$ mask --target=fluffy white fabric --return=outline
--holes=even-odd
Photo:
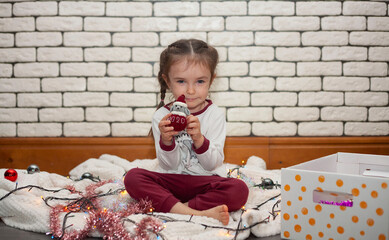
[[[241,219],[241,228],[251,226],[268,218],[273,206],[280,197],[272,198],[280,193],[280,188],[268,190],[257,187],[252,187],[253,183],[261,183],[261,178],[270,178],[275,182],[281,183],[280,170],[266,170],[266,163],[260,158],[253,156],[248,159],[245,167],[239,169],[243,180],[248,184],[250,191],[249,197],[245,207],[246,211],[242,214],[242,210],[230,214],[230,223],[225,227],[218,221],[211,218],[194,216],[189,223],[190,216],[166,213],[153,213],[156,215],[169,217],[181,221],[167,222],[166,227],[160,232],[164,239],[233,239],[236,232],[210,227],[205,228],[204,225],[236,229]],[[83,173],[88,172],[102,179],[118,179],[118,181],[101,186],[95,191],[103,193],[123,187],[121,180],[126,171],[138,167],[154,171],[159,171],[157,159],[144,159],[131,162],[119,157],[105,154],[98,159],[89,159],[72,169],[69,174],[70,178],[53,173],[43,172],[27,175],[27,171],[18,169],[17,188],[29,185],[34,185],[53,190],[72,185],[79,191],[84,191],[92,182],[88,179],[75,182],[71,179],[79,179]],[[9,226],[30,231],[46,233],[50,231],[49,221],[50,209],[41,198],[50,196],[61,197],[71,197],[69,191],[64,190],[56,193],[46,192],[35,188],[17,191],[0,201],[0,217],[5,224]],[[281,233],[281,217],[270,216],[269,222],[256,225],[245,231],[240,231],[236,239],[246,239],[252,233],[258,237],[270,236]],[[16,188],[16,183],[6,180],[3,176],[6,169],[0,169],[0,198]],[[77,230],[82,229],[85,223],[85,213],[81,212],[68,219],[67,225],[73,224],[72,228]],[[117,200],[118,196],[112,196],[103,198],[102,203],[109,207]],[[139,214],[128,216],[132,220],[138,222],[147,215]],[[126,221],[125,226],[129,231],[133,231],[134,227],[132,223]],[[272,199],[257,210],[253,209],[268,199]],[[91,231],[90,236],[102,236],[98,231]],[[225,164],[227,170],[238,166],[230,164]],[[274,210],[281,210],[280,203]],[[53,205],[61,203],[53,201],[49,203]],[[127,193],[126,201],[131,200]]]

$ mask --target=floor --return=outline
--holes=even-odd
[[[6,226],[0,219],[0,240],[23,240],[21,239],[26,240],[26,239],[31,240],[47,240],[52,238],[42,233],[37,233],[26,231],[21,230]],[[281,240],[281,239],[280,235],[271,236],[271,237],[258,238],[252,235],[247,239],[250,240]],[[87,238],[89,240],[96,239],[98,238]]]

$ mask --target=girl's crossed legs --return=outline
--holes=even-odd
[[[220,220],[224,225],[228,224],[229,216],[228,212],[238,210],[246,203],[248,196],[248,189],[246,185],[243,181],[232,178],[224,178],[216,175],[208,176],[159,173],[138,168],[134,168],[127,173],[124,182],[127,191],[131,197],[137,200],[143,199],[147,199],[152,201],[153,206],[157,212],[168,212],[193,215],[207,216]]]

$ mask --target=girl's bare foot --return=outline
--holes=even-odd
[[[220,205],[213,208],[206,210],[202,211],[202,212],[204,215],[205,216],[213,218],[219,220],[223,225],[227,225],[229,221],[229,216],[228,207],[225,205]]]

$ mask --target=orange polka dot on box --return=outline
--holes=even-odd
[[[281,224],[281,237],[287,239],[350,239],[389,240],[389,156],[379,155],[344,153],[338,153],[293,166],[281,169],[281,181],[282,185],[281,194],[283,202]]]

